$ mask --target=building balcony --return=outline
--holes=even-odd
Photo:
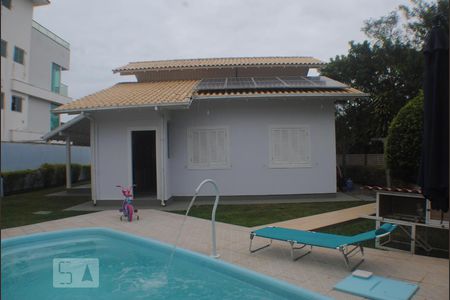
[[[11,89],[18,92],[37,98],[43,99],[47,101],[59,104],[65,104],[70,102],[71,98],[67,96],[67,87],[65,84],[63,88],[60,88],[59,92],[54,92],[34,86],[26,82],[21,81],[16,79],[11,79]],[[62,94],[66,92],[66,95]]]
[[[32,20],[32,27],[49,38],[55,42],[68,50],[70,50],[70,43],[66,41],[51,31],[40,24],[34,20]]]

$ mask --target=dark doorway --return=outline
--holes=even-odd
[[[157,188],[156,155],[156,136],[155,131],[132,131],[132,168],[133,184],[135,184],[134,193],[137,196],[156,196]]]

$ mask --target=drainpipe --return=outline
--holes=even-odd
[[[166,122],[165,113],[164,110],[161,114],[162,123],[160,140],[161,144],[160,149],[162,149],[161,162],[161,190],[162,188],[161,206],[166,206],[165,200],[166,196],[166,165],[165,161],[167,157],[167,152],[166,154],[167,148],[166,139],[167,135],[166,132],[167,128],[166,127]],[[157,110],[157,107],[155,107],[155,110]]]
[[[97,202],[96,183],[96,147],[96,138],[97,136],[95,128],[95,121],[90,114],[89,114],[82,112],[81,114],[85,116],[86,118],[90,120],[90,137],[91,159],[91,196],[93,201],[93,205],[96,206]]]
[[[71,143],[70,136],[66,136],[66,189],[70,189],[72,188],[71,181]]]

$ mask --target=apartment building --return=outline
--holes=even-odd
[[[63,72],[69,70],[70,56],[70,44],[40,24],[33,20],[33,11],[35,7],[51,4],[48,0],[2,0],[1,9],[1,142],[38,142],[44,134],[60,125],[60,117],[50,111],[55,108],[72,100],[68,95],[68,87],[62,83]]]

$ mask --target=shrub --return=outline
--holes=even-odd
[[[5,195],[9,193],[7,192],[23,189],[25,186],[25,177],[32,172],[34,171],[32,170],[19,170],[21,171],[16,171],[12,172],[2,173],[3,181],[3,190]]]
[[[65,165],[63,164],[55,164],[54,166],[53,164],[54,170],[54,176],[52,180],[52,186],[60,186],[64,185],[66,180],[66,176]]]
[[[81,165],[80,177],[79,180],[81,181],[90,180],[91,176],[91,166],[89,165]]]
[[[38,169],[42,172],[41,173],[43,180],[43,186],[50,186],[52,185],[52,181],[54,177],[55,170],[53,166],[53,165],[48,164],[44,164]]]
[[[346,166],[344,171],[344,175],[345,179],[351,178],[353,182],[362,185],[367,185],[386,186],[386,176],[384,167],[368,166]]]
[[[386,161],[393,178],[397,178],[408,183],[416,183],[420,162],[422,140],[423,120],[423,93],[421,93],[405,105],[398,113],[391,123],[388,132],[385,154]]]
[[[73,164],[71,167],[71,182],[74,183],[79,181],[81,170],[81,165],[77,164]]]
[[[37,189],[64,185],[66,181],[66,173],[64,164],[44,164],[35,170],[24,170],[0,173],[3,179],[3,191],[5,195]],[[73,164],[71,167],[72,183],[73,183],[83,180],[90,180],[90,166],[86,165]]]

